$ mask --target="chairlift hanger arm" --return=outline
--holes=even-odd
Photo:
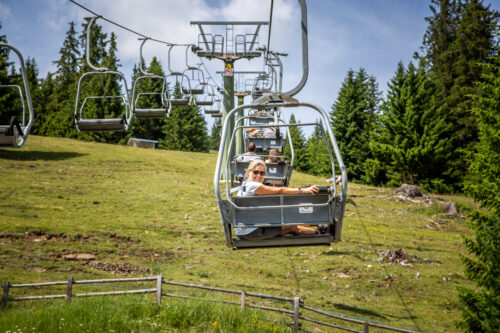
[[[306,0],[298,0],[301,6],[301,13],[302,47],[302,56],[303,74],[301,80],[297,85],[297,86],[290,90],[284,93],[287,95],[293,96],[300,92],[305,85],[307,81],[309,71],[308,62],[308,41],[307,18],[307,13]]]

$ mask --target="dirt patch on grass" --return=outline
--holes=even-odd
[[[119,274],[140,273],[150,273],[151,269],[137,266],[127,263],[104,262],[100,261],[93,261],[88,263],[85,263],[85,265],[91,268],[103,271],[110,272],[114,274]]]

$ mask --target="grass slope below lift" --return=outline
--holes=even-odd
[[[341,242],[325,247],[231,251],[225,245],[224,235],[215,203],[212,183],[216,154],[145,149],[56,138],[31,136],[25,146],[18,150],[0,150],[0,186],[5,190],[0,195],[0,280],[15,283],[40,282],[66,280],[69,275],[79,279],[163,274],[168,280],[245,290],[285,296],[302,296],[310,306],[334,312],[386,322],[396,326],[408,326],[437,331],[456,330],[453,321],[460,317],[460,305],[456,296],[456,286],[472,286],[464,276],[459,254],[465,252],[462,235],[472,235],[463,218],[447,218],[439,200],[402,200],[389,188],[379,188],[350,183]],[[405,266],[384,261],[383,251],[404,248],[408,256]],[[295,173],[290,186],[324,182],[324,178]],[[439,196],[472,207],[471,199],[458,196]],[[70,260],[75,254],[92,254],[94,260]]]

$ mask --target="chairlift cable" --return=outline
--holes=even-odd
[[[131,29],[115,22],[91,10],[80,4],[74,0],[70,0],[72,3],[87,11],[96,16],[118,27],[128,31],[132,33],[155,42],[162,43],[167,45],[170,46],[174,45],[175,46],[185,46],[194,45],[192,44],[178,44],[167,42],[165,41],[152,38]]]
[[[202,57],[197,56],[200,60],[202,65],[207,73],[209,78],[217,88],[220,92],[221,89],[214,79],[213,79],[204,62],[202,58]]]

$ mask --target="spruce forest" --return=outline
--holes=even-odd
[[[500,36],[499,13],[480,0],[430,0],[432,15],[426,18],[427,26],[420,49],[415,51],[413,62],[395,64],[393,74],[384,97],[375,77],[362,68],[353,68],[346,73],[336,99],[331,102],[330,118],[349,177],[349,181],[378,186],[397,187],[403,184],[411,184],[431,193],[462,193],[475,199],[481,208],[467,211],[470,226],[474,233],[474,237],[464,240],[469,253],[462,258],[468,277],[478,288],[458,290],[464,308],[461,328],[470,332],[492,332],[500,330]],[[199,107],[193,106],[173,106],[170,116],[164,119],[135,119],[128,132],[106,133],[78,133],[73,122],[76,89],[79,77],[89,70],[85,60],[86,23],[79,27],[71,21],[59,51],[59,58],[54,60],[56,70],[41,78],[35,58],[28,57],[26,63],[35,114],[32,134],[118,144],[125,144],[129,138],[134,137],[159,141],[159,149],[205,152],[218,148],[220,120],[209,130]],[[316,175],[329,175],[328,153],[319,130],[306,137],[299,127],[291,127],[290,132],[295,149],[297,171]],[[120,68],[115,34],[105,34],[99,25],[94,25],[92,31],[91,62],[116,70]],[[14,91],[2,89],[0,93],[0,121],[7,124],[21,105]],[[0,52],[0,84],[18,84],[23,80],[9,59],[9,52],[4,47]],[[104,84],[106,91],[91,91],[98,86],[89,82],[82,88],[95,94],[115,94],[120,88],[120,82],[110,80]],[[165,72],[157,58],[153,58],[150,63],[142,65],[150,72],[162,76]],[[143,100],[144,107],[153,107],[160,102],[151,97]],[[169,87],[169,93],[180,97],[182,91],[177,87]],[[3,35],[0,24],[0,42],[8,43],[8,36]],[[133,72],[132,82],[140,74],[138,63]],[[120,112],[115,109],[105,110],[108,115]],[[95,117],[103,110],[95,106]],[[296,118],[292,115],[288,122],[297,123]],[[291,155],[288,146],[284,155]]]

